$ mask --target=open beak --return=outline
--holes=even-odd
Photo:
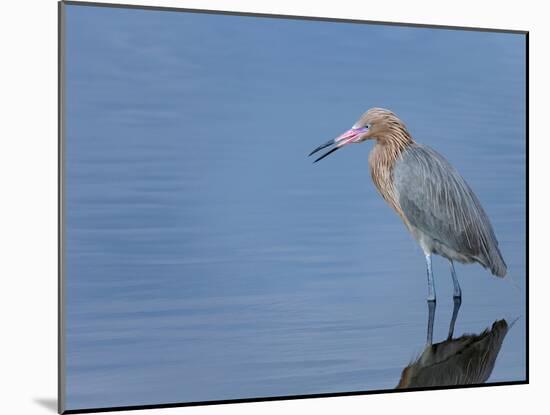
[[[350,143],[355,142],[358,137],[363,133],[368,130],[365,128],[353,128],[340,135],[340,136],[321,145],[312,151],[308,156],[312,155],[323,149],[333,145],[336,146],[316,159],[314,162],[315,163],[321,160],[337,150]]]

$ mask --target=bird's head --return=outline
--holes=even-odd
[[[371,108],[360,117],[352,127],[352,128],[336,138],[329,141],[313,150],[309,155],[310,156],[327,147],[334,145],[332,149],[315,160],[317,162],[342,147],[354,143],[361,143],[370,139],[374,139],[381,143],[404,143],[412,141],[412,140],[403,122],[392,112],[386,109],[378,108]]]

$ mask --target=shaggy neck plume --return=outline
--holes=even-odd
[[[387,130],[376,139],[376,143],[369,155],[369,166],[372,179],[377,189],[386,202],[404,219],[403,213],[395,194],[393,186],[393,169],[397,160],[406,148],[414,143],[414,141],[406,129],[399,121],[389,123]]]

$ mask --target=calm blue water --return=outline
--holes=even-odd
[[[416,140],[436,148],[456,166],[478,195],[492,221],[513,283],[492,277],[478,265],[456,266],[464,296],[454,335],[480,333],[498,319],[518,320],[505,338],[489,382],[525,379],[525,59],[524,36],[518,35],[86,7],[67,6],[66,223],[67,409],[395,388],[403,369],[425,348],[427,320],[425,262],[421,251],[394,213],[377,194],[368,174],[367,157],[371,144],[351,146],[314,165],[306,156],[313,148],[349,128],[361,113],[374,105],[390,108],[405,121]],[[433,342],[445,341],[452,312],[452,284],[446,260],[435,258],[434,267],[438,297]]]

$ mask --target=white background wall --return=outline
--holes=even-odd
[[[0,349],[2,390],[0,400],[0,413],[52,414],[56,399],[57,335],[57,137],[57,6],[55,0],[13,0],[2,2],[0,10],[0,101],[2,108],[0,115],[0,272],[2,284],[0,291]],[[310,0],[206,0],[136,1],[130,3],[139,4],[377,20],[529,30],[531,34],[530,87],[531,126],[530,141],[531,206],[530,265],[531,297],[531,385],[430,392],[424,392],[218,406],[147,411],[139,413],[220,414],[269,414],[314,412],[355,414],[404,412],[411,413],[442,412],[446,414],[480,413],[515,414],[533,410],[536,414],[547,410],[549,356],[548,315],[550,296],[549,282],[550,269],[545,257],[548,231],[547,200],[550,136],[546,130],[550,109],[548,101],[550,33],[549,16],[542,1],[469,0],[453,1],[420,0],[364,1],[341,0],[322,3]]]

